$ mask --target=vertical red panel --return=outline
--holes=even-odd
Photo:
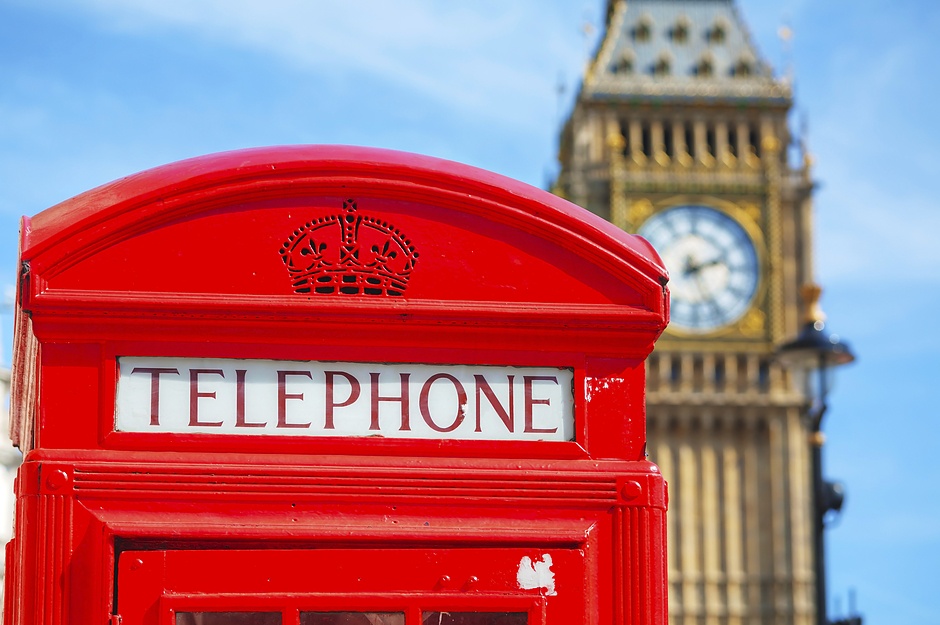
[[[101,357],[101,344],[81,343],[43,343],[42,348],[42,358],[39,395],[42,399],[39,409],[41,417],[38,447],[84,449],[97,447],[97,429],[99,398],[98,394]]]
[[[645,372],[642,362],[593,358],[586,360],[584,418],[587,422],[589,439],[588,444],[592,456],[598,458],[618,458],[644,462],[646,449],[645,398]]]

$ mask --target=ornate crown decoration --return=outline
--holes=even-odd
[[[343,202],[343,212],[318,218],[295,230],[279,251],[290,276],[294,292],[300,294],[335,294],[385,296],[403,296],[419,253],[408,239],[392,225],[384,221],[359,214],[356,202],[350,199]]]

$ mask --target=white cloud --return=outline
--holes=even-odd
[[[580,41],[576,35],[565,37],[561,29],[571,26],[542,15],[538,5],[489,1],[469,4],[434,2],[430,0],[375,0],[306,2],[301,0],[205,0],[198,2],[179,0],[63,0],[99,19],[104,28],[138,34],[156,33],[170,27],[210,41],[271,54],[296,67],[336,76],[359,71],[416,91],[463,110],[490,117],[514,116],[510,123],[538,123],[527,113],[534,105],[550,111],[554,104],[552,93],[556,76],[578,59]],[[553,56],[547,59],[527,58],[525,47],[536,47]],[[506,107],[507,99],[527,101],[527,107]],[[547,38],[553,46],[541,45]]]

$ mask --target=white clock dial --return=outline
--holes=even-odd
[[[706,333],[730,324],[742,317],[749,308],[757,292],[759,273],[759,263],[754,243],[739,223],[722,211],[702,205],[684,205],[666,209],[650,217],[639,230],[639,234],[647,238],[660,254],[670,274],[671,308],[671,326],[691,333]]]

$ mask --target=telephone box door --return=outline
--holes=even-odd
[[[582,550],[506,548],[403,549],[348,548],[301,550],[174,550],[128,551],[121,554],[118,567],[117,611],[122,625],[525,625],[591,622],[592,601],[586,599],[584,555]]]

